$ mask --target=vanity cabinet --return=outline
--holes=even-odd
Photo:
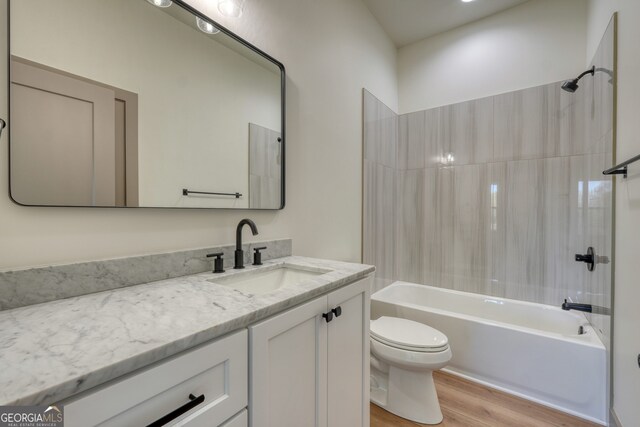
[[[246,426],[246,413],[241,412],[247,406],[248,390],[248,346],[247,329],[180,354],[175,357],[144,370],[94,389],[63,402],[66,427],[109,426],[146,426],[158,421],[157,425],[174,425],[194,427],[204,426],[208,427],[224,425],[234,427]],[[165,417],[175,411],[181,414],[170,421]],[[159,422],[163,419],[168,422]]]
[[[197,347],[72,397],[59,403],[64,406],[65,423],[67,427],[99,426],[104,427],[138,426],[233,427],[369,427],[369,316],[370,278],[366,278],[283,312],[235,333]]]
[[[369,309],[370,279],[366,278],[249,327],[250,349],[250,426],[255,427],[346,427],[369,426]]]

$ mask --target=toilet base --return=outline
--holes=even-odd
[[[371,401],[378,406],[400,417],[423,424],[440,424],[443,419],[431,370],[419,371],[400,369],[390,365],[388,374],[372,368],[372,375],[377,378],[378,384],[384,384],[387,388],[386,393],[381,393],[381,389],[371,395]]]

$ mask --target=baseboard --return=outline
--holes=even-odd
[[[609,425],[611,427],[623,427],[622,423],[621,423],[613,409],[610,409],[609,416],[610,414]]]

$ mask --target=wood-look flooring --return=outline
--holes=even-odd
[[[598,425],[505,393],[464,379],[453,375],[441,372],[435,372],[434,377],[444,420],[439,426],[454,427],[594,427]],[[371,427],[422,427],[423,425],[400,418],[376,406],[371,403]]]

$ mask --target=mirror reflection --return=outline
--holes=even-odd
[[[23,205],[71,206],[278,209],[283,206],[283,68],[280,63],[216,27],[215,23],[191,12],[181,2],[153,0],[66,0],[58,3],[47,0],[10,1],[10,104],[11,122],[10,145],[11,197]]]

